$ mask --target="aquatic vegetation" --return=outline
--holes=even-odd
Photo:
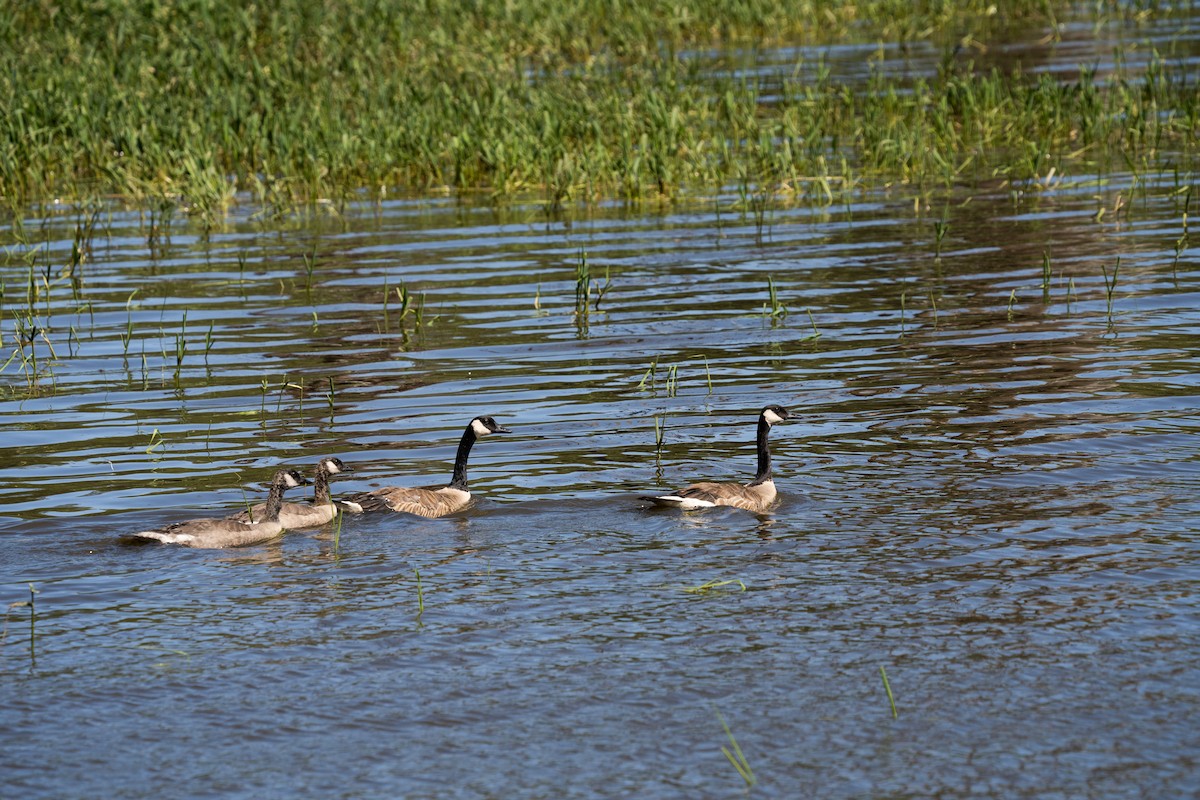
[[[762,311],[762,315],[774,324],[780,321],[788,315],[788,308],[779,300],[777,290],[772,276],[768,276],[768,301],[764,305]]]
[[[948,217],[948,209],[944,209],[942,217],[939,220],[935,220],[933,224],[935,233],[935,258],[941,258],[942,243],[950,228]]]
[[[424,602],[422,581],[419,569],[414,569],[417,592],[417,619],[419,621],[424,611]]]
[[[720,588],[738,586],[740,591],[746,591],[746,587],[744,583],[741,579],[735,578],[723,580],[716,579],[705,582],[696,586],[684,588],[684,591],[693,594],[705,594]]]
[[[714,710],[730,743],[729,747],[722,745],[721,750],[743,780],[748,790],[757,784],[757,779],[724,717],[718,709]]]
[[[886,671],[883,665],[880,665],[880,673],[885,691],[890,705],[892,715],[894,719],[898,718],[898,714],[894,698],[887,675]]]
[[[3,628],[0,632],[0,648],[2,648],[7,636],[10,616],[15,609],[28,607],[30,612],[30,621],[29,640],[31,665],[36,661],[35,648],[35,636],[36,610],[35,597],[38,592],[35,588],[33,583],[29,583],[29,601],[14,601],[7,606]]]
[[[1111,329],[1114,323],[1113,318],[1113,312],[1114,294],[1117,282],[1121,264],[1121,258],[1118,256],[1110,279],[1107,269],[1102,263],[1101,267],[1105,286],[1106,306],[1106,312],[1108,327]]]
[[[582,335],[586,335],[589,322],[589,300],[591,288],[591,276],[586,251],[581,249],[577,257],[576,266],[575,300],[574,317],[576,324]]]
[[[547,214],[612,197],[635,203],[736,184],[761,240],[780,202],[835,202],[861,187],[906,184],[918,188],[1000,179],[1043,191],[1084,163],[1128,166],[1140,181],[1173,149],[1194,148],[1200,105],[1185,66],[1167,52],[1139,73],[1118,61],[1111,76],[1084,67],[1075,81],[975,65],[959,52],[1012,24],[1044,27],[1052,39],[1066,19],[1080,16],[1098,26],[1126,18],[1167,17],[1174,9],[1130,4],[1021,0],[1004,4],[921,2],[897,11],[890,0],[789,4],[689,2],[606,5],[575,1],[549,5],[526,0],[468,10],[438,0],[409,7],[289,0],[266,7],[217,4],[142,5],[69,1],[57,4],[53,26],[40,6],[14,5],[0,34],[0,166],[0,196],[12,210],[52,196],[87,204],[108,193],[150,210],[149,241],[164,248],[177,213],[212,222],[231,205],[248,199],[270,213],[318,203],[332,214],[352,198],[436,187],[483,192],[497,201],[532,192],[544,196]],[[823,45],[846,41],[929,42],[947,53],[937,74],[914,79],[875,68],[862,88],[844,85],[819,59],[799,62],[780,77],[744,73],[732,62],[734,46]],[[79,257],[86,258],[90,216],[82,214]],[[1192,169],[1192,156],[1174,166]]]
[[[642,376],[637,387],[639,391],[648,389],[654,391],[658,357],[657,356],[652,359],[650,364]]]
[[[1050,298],[1051,263],[1049,250],[1044,247],[1042,255],[1042,268],[1041,287],[1043,295],[1043,304],[1049,304]]]
[[[821,337],[821,333],[818,330],[811,309],[806,308],[805,311],[809,319],[812,330],[812,334],[803,338],[802,341],[816,341]]]

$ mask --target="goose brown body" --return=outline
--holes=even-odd
[[[757,434],[758,470],[754,480],[746,484],[727,482],[697,482],[669,495],[644,497],[656,505],[689,510],[719,506],[730,506],[761,513],[771,507],[778,496],[771,472],[771,461],[768,446],[768,437],[771,426],[792,416],[787,409],[777,405],[768,405],[761,410],[758,417]]]
[[[243,546],[261,543],[277,537],[285,529],[279,518],[283,494],[286,489],[301,485],[307,481],[296,470],[280,470],[273,478],[262,518],[258,522],[250,523],[231,519],[203,518],[176,523],[157,530],[145,531],[133,534],[137,538],[154,539],[167,544],[177,544],[188,547],[212,549]]]
[[[329,482],[332,475],[354,471],[338,458],[330,457],[321,459],[316,466],[314,477],[314,497],[311,503],[300,503],[286,502],[282,503],[278,518],[284,529],[292,530],[316,527],[323,525],[333,520],[337,513],[338,507],[330,497]],[[249,523],[266,518],[267,503],[260,503],[250,509],[231,516],[230,519],[245,523]]]
[[[511,431],[496,423],[491,417],[481,416],[473,419],[467,426],[460,441],[455,461],[451,482],[444,486],[420,487],[386,487],[353,497],[353,501],[364,511],[376,511],[387,510],[412,514],[429,518],[441,517],[467,508],[473,499],[466,478],[467,463],[472,447],[478,438],[495,433],[507,433]]]

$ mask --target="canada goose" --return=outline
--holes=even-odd
[[[249,545],[269,540],[279,535],[285,529],[279,518],[284,490],[308,483],[297,470],[281,470],[274,475],[262,518],[253,523],[245,523],[231,519],[197,519],[173,524],[159,530],[141,532],[131,535],[135,537],[155,539],[165,543],[172,543],[195,548],[222,548]]]
[[[314,496],[312,504],[287,502],[282,503],[278,519],[283,528],[289,530],[318,527],[331,521],[336,515],[338,507],[330,498],[329,485],[330,476],[354,470],[335,457],[328,457],[318,461],[315,469]],[[231,516],[230,519],[245,523],[265,519],[266,503],[260,503],[247,510]]]
[[[653,497],[643,497],[659,506],[679,508],[687,510],[717,506],[732,506],[756,512],[764,511],[772,504],[777,494],[771,472],[771,462],[768,446],[768,435],[772,425],[790,418],[788,410],[778,405],[768,405],[763,408],[758,416],[757,437],[758,469],[754,480],[748,484],[703,482],[691,485],[673,494]]]
[[[510,433],[509,429],[499,426],[489,415],[473,418],[467,426],[459,443],[451,482],[447,485],[421,488],[386,487],[354,497],[364,511],[389,510],[414,514],[430,518],[436,518],[467,508],[472,498],[468,488],[466,472],[468,457],[477,438],[495,433]]]

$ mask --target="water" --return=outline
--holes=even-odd
[[[659,213],[605,208],[567,223],[546,221],[535,203],[498,212],[446,199],[399,199],[306,220],[261,220],[248,211],[209,236],[178,223],[148,244],[150,218],[112,208],[101,212],[78,288],[57,276],[70,256],[76,215],[64,210],[27,223],[52,263],[35,312],[57,356],[37,337],[37,373],[18,356],[0,375],[0,600],[8,610],[0,652],[2,775],[11,796],[720,797],[740,795],[745,784],[723,754],[723,715],[758,780],[758,797],[1180,797],[1196,791],[1200,706],[1198,556],[1200,274],[1192,246],[1176,257],[1184,200],[1164,186],[1107,174],[1102,185],[1055,186],[1014,199],[1006,188],[948,199],[950,230],[935,259],[932,208],[915,217],[910,197],[879,194],[840,208],[776,207],[761,224],[737,212],[735,195]],[[448,480],[457,437],[472,415],[489,412],[514,433],[481,441],[470,461],[475,508],[442,521],[377,514],[242,550],[206,551],[123,544],[120,535],[191,517],[239,510],[280,463],[308,468],[321,455],[339,455],[358,470],[334,482],[335,493]],[[754,471],[753,416],[768,401],[798,413],[771,437],[782,501],[772,514],[652,512],[638,496],[700,479],[745,480]],[[25,312],[29,275],[17,246],[4,268],[4,358],[16,347],[13,318]],[[585,320],[575,313],[576,268],[583,257],[596,287],[612,282]],[[400,319],[400,283],[424,305]],[[770,276],[787,315],[765,315]],[[879,670],[885,667],[899,712],[893,720]],[[1113,215],[1117,192],[1134,201]]]

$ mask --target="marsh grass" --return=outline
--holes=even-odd
[[[761,241],[780,202],[846,203],[856,187],[903,184],[919,188],[998,179],[1041,191],[1081,162],[1128,164],[1145,192],[1145,174],[1168,159],[1190,171],[1195,156],[1170,154],[1195,144],[1200,105],[1187,64],[1170,50],[1135,72],[1118,59],[1111,77],[1085,67],[1075,81],[977,66],[950,54],[964,29],[981,40],[1009,25],[1042,26],[1075,16],[1103,23],[1128,17],[1161,24],[1177,11],[1165,4],[1077,4],[1059,0],[1011,0],[995,15],[985,0],[913,3],[898,14],[893,0],[783,4],[697,0],[619,4],[514,2],[463,7],[445,0],[387,6],[295,0],[255,6],[215,3],[143,4],[63,0],[51,25],[41,4],[11,4],[0,35],[0,196],[12,210],[50,196],[82,202],[113,193],[148,211],[147,237],[157,258],[166,253],[177,215],[213,220],[245,196],[267,215],[315,203],[332,213],[362,192],[435,187],[481,192],[498,202],[532,191],[543,192],[552,216],[575,203],[667,201],[684,192],[738,185]],[[914,78],[875,68],[862,88],[849,88],[820,61],[801,62],[784,81],[729,68],[730,52],[740,48],[863,42],[928,42],[949,54],[936,75]],[[80,255],[90,231],[82,221]]]

